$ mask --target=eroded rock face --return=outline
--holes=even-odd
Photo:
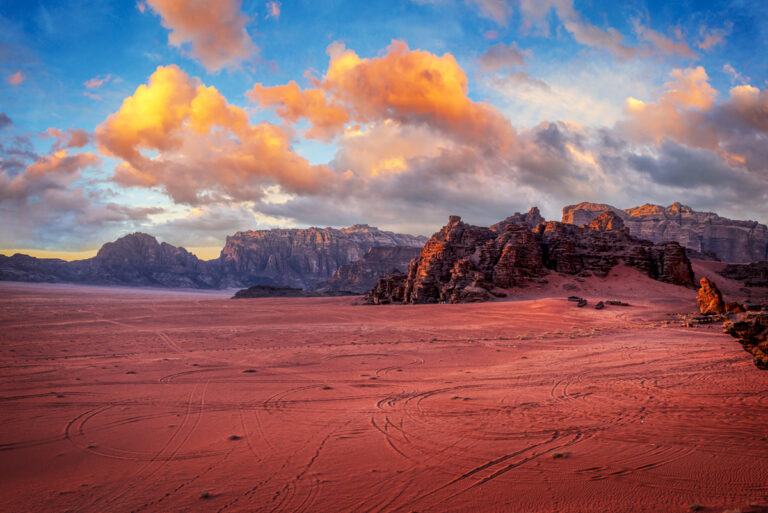
[[[341,265],[329,279],[316,285],[313,290],[321,292],[348,291],[362,294],[374,287],[379,279],[388,275],[408,270],[410,261],[414,258],[418,257],[421,251],[421,247],[393,246],[377,246],[370,249],[361,259]]]
[[[612,212],[621,217],[631,234],[636,237],[658,243],[672,241],[678,242],[684,247],[704,255],[716,255],[720,260],[728,262],[754,262],[768,259],[768,227],[754,221],[731,220],[710,212],[699,212],[679,203],[674,203],[667,207],[649,204],[624,210],[609,205],[584,202],[564,207],[562,221],[570,224],[581,225],[587,224],[604,212]]]
[[[361,259],[373,246],[398,246],[421,247],[426,238],[383,231],[367,225],[356,225],[344,229],[322,228],[265,230],[240,232],[228,237],[219,259],[225,283],[229,280],[237,280],[236,286],[246,282],[253,284],[284,285],[307,289],[322,281],[329,279],[340,266]]]
[[[465,224],[456,216],[451,216],[449,222],[427,242],[419,257],[411,262],[407,276],[397,275],[397,286],[387,284],[387,279],[381,280],[367,296],[368,302],[376,304],[401,302],[408,303],[466,302],[489,300],[501,292],[496,289],[524,286],[531,281],[538,280],[551,270],[567,274],[577,274],[590,271],[599,276],[605,276],[611,268],[623,262],[644,272],[654,279],[684,286],[693,286],[693,274],[690,263],[682,247],[676,243],[655,244],[632,237],[612,215],[608,215],[592,228],[556,222],[540,223],[534,231],[526,222],[506,222],[501,231]],[[386,296],[388,290],[396,291],[398,296]],[[405,280],[401,299],[399,284]]]
[[[764,369],[768,369],[768,307],[764,307],[761,311],[755,312],[750,311],[741,313],[730,314],[723,325],[724,331],[729,334],[738,339],[746,351],[753,355],[753,361],[758,368]]]
[[[700,279],[700,288],[697,294],[697,302],[700,312],[705,315],[715,315],[725,313],[725,304],[721,293],[715,284],[705,277]]]

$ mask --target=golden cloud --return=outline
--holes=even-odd
[[[258,84],[248,93],[251,99],[263,105],[277,106],[277,114],[292,122],[305,117],[313,126],[310,133],[327,137],[342,130],[347,119],[364,123],[380,122],[389,119],[405,124],[422,124],[465,143],[488,147],[506,153],[515,146],[515,132],[509,121],[494,107],[486,103],[473,101],[468,97],[467,78],[451,53],[440,56],[421,50],[410,50],[403,41],[393,41],[383,56],[372,58],[362,58],[339,42],[329,46],[330,63],[323,80],[316,80],[317,88],[301,91],[294,81],[285,86],[267,87]]]
[[[286,192],[313,194],[327,187],[335,176],[324,166],[314,166],[291,150],[291,134],[280,127],[267,123],[251,125],[244,110],[229,104],[215,88],[205,86],[174,66],[160,66],[151,76],[148,84],[139,86],[133,95],[125,99],[119,111],[111,115],[96,130],[96,140],[102,153],[119,157],[123,161],[115,168],[115,181],[126,185],[161,186],[175,201],[193,204],[211,200],[227,199],[248,200],[260,197],[267,186],[277,184]]]

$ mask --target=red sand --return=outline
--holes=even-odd
[[[755,369],[748,354],[717,326],[684,329],[672,314],[695,309],[694,292],[646,280],[626,269],[610,279],[583,282],[553,276],[548,286],[515,294],[556,297],[485,304],[368,307],[350,305],[350,298],[230,300],[215,294],[18,284],[0,284],[0,510],[30,511],[501,512],[682,512],[695,502],[714,512],[768,503],[768,372]],[[580,309],[563,299],[562,281],[575,282],[588,298],[599,299],[604,291],[633,303],[632,308]]]

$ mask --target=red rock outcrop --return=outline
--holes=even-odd
[[[604,212],[612,212],[621,217],[631,234],[636,237],[658,243],[676,241],[686,248],[703,256],[715,254],[719,260],[729,262],[752,262],[768,260],[768,227],[755,221],[731,220],[710,212],[700,212],[676,202],[667,207],[649,204],[624,210],[609,205],[583,202],[579,204],[564,207],[562,221],[570,224],[585,225]]]
[[[721,293],[717,286],[707,278],[703,277],[700,281],[700,288],[697,294],[697,302],[700,312],[705,315],[715,315],[725,313],[725,304]]]
[[[590,271],[599,276],[605,276],[611,268],[622,262],[643,271],[654,279],[685,286],[693,286],[693,274],[690,263],[682,247],[676,243],[656,244],[631,237],[610,214],[591,228],[556,222],[540,223],[534,231],[524,222],[507,222],[501,231],[465,224],[456,216],[451,216],[448,224],[430,238],[418,258],[411,261],[401,298],[399,284],[403,282],[402,274],[392,278],[398,282],[390,286],[384,278],[367,296],[368,302],[376,304],[401,302],[408,303],[464,302],[489,300],[503,292],[496,289],[525,286],[527,282],[539,279],[551,270],[567,274],[578,274]],[[387,290],[397,291],[398,296],[387,296]]]
[[[723,324],[724,332],[729,334],[738,339],[746,351],[752,354],[755,365],[759,368],[764,369],[768,369],[768,306],[763,306],[762,310],[758,311],[749,311],[741,313],[730,314],[728,319]]]

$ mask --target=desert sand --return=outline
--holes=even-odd
[[[706,511],[762,511],[768,504],[768,372],[758,370],[735,340],[722,333],[719,325],[684,328],[676,314],[695,310],[695,291],[656,282],[623,268],[605,280],[574,282],[591,306],[580,309],[565,299],[564,278],[553,276],[546,287],[516,290],[506,301],[463,305],[359,306],[349,298],[229,299],[227,294],[4,283],[0,291],[0,510],[23,511],[506,512],[681,512],[698,503]],[[590,308],[597,299],[629,300],[631,307]]]

